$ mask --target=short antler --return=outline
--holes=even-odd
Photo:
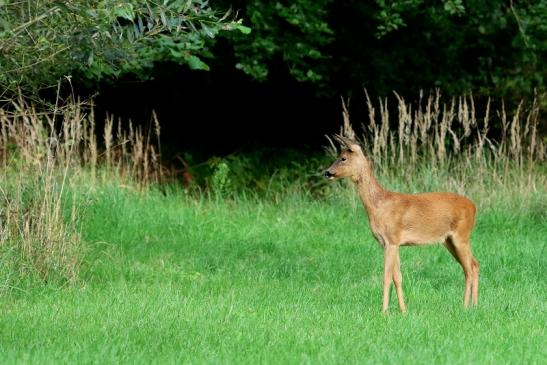
[[[340,135],[338,135],[338,134],[334,136],[335,140],[342,144],[344,146],[348,149],[353,151],[360,150],[361,148],[360,143],[356,140]]]
[[[336,134],[334,135],[334,139],[343,145],[347,147],[348,147],[351,145],[357,144],[357,142],[349,138],[342,135]]]
[[[351,150],[356,148],[356,146],[360,147],[360,143],[351,125],[349,117],[349,113],[347,105],[349,105],[349,100],[347,104],[346,103],[342,97],[343,118],[344,122],[339,134],[333,135],[333,139],[338,142],[343,146]],[[337,149],[329,136],[326,136],[330,143],[335,154]]]

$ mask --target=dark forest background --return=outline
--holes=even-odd
[[[420,91],[439,89],[447,96],[473,93],[479,101],[491,97],[511,103],[541,94],[545,89],[547,73],[547,1],[379,0],[373,1],[335,0],[303,0],[291,1],[231,0],[213,1],[191,0],[151,1],[81,0],[66,2],[40,0],[36,1],[0,1],[0,79],[4,104],[21,95],[47,108],[76,96],[91,99],[99,122],[108,114],[147,125],[156,111],[161,125],[164,150],[174,154],[186,151],[208,154],[225,154],[247,149],[283,147],[319,149],[326,143],[324,136],[338,131],[341,120],[341,97],[350,99],[350,110],[356,125],[366,121],[364,88],[374,98],[381,96],[392,97],[395,90],[409,101],[415,101]]]

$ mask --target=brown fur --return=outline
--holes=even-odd
[[[406,311],[403,295],[399,253],[399,245],[420,245],[438,242],[443,242],[449,251],[463,268],[465,276],[464,307],[468,308],[470,299],[474,305],[478,303],[479,263],[473,256],[471,251],[470,238],[475,221],[476,208],[473,202],[462,196],[453,193],[441,192],[414,194],[404,194],[385,190],[376,180],[369,162],[358,144],[346,139],[342,139],[347,148],[342,151],[338,159],[324,173],[329,179],[350,178],[355,184],[368,216],[371,231],[384,250],[384,287],[383,312],[387,311],[389,303],[389,291],[392,280],[395,284],[400,310]]]

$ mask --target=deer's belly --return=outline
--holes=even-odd
[[[444,242],[449,234],[449,232],[445,231],[428,231],[424,232],[408,231],[404,231],[399,239],[401,245],[410,245],[431,244],[440,242]]]

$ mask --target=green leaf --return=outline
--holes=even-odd
[[[118,17],[131,21],[133,21],[134,17],[135,17],[133,5],[129,3],[130,4],[122,4],[114,8],[113,13],[116,17]]]
[[[209,71],[209,66],[203,62],[200,58],[194,55],[186,55],[184,58],[187,63],[191,69],[196,69]]]
[[[11,32],[11,27],[8,21],[5,19],[1,17],[0,18],[0,24],[4,29],[4,31],[9,32],[7,31]]]
[[[176,50],[172,48],[170,48],[169,51],[171,55],[175,58],[177,58],[177,59],[182,57],[184,55],[181,52]]]
[[[250,27],[245,26],[241,24],[236,24],[235,27],[235,29],[239,30],[241,33],[246,34],[250,34],[252,30]]]
[[[215,37],[215,35],[212,29],[207,26],[206,24],[202,23],[201,25],[203,30],[206,34],[208,37],[213,38]]]

